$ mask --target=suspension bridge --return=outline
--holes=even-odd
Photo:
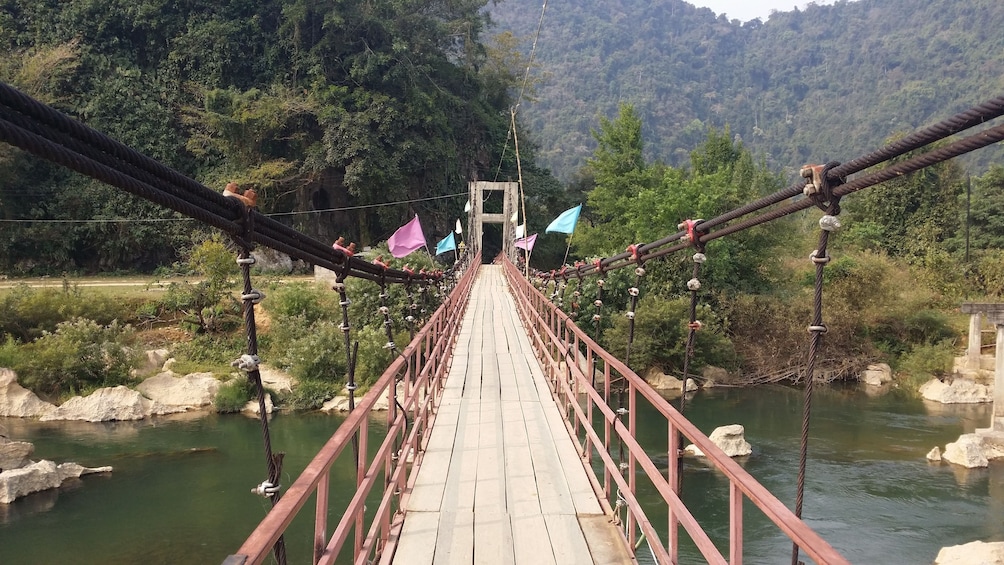
[[[350,414],[292,485],[280,485],[282,455],[273,453],[265,409],[261,410],[267,477],[257,489],[273,506],[242,546],[220,561],[230,565],[286,560],[285,531],[297,516],[313,513],[312,559],[313,563],[631,563],[644,556],[660,563],[678,563],[681,536],[687,536],[708,563],[737,565],[743,561],[744,514],[755,507],[792,541],[791,563],[806,555],[817,563],[840,564],[848,562],[801,519],[813,379],[807,378],[797,496],[793,510],[765,489],[618,358],[601,348],[559,303],[570,282],[631,266],[640,281],[646,262],[686,249],[694,251],[694,280],[698,280],[704,243],[815,206],[823,210],[818,248],[811,258],[816,267],[816,293],[806,374],[812,375],[817,347],[826,329],[822,316],[822,272],[829,259],[826,248],[842,196],[1004,140],[1004,125],[984,125],[1004,114],[1004,96],[987,102],[849,162],[804,167],[800,183],[709,220],[682,220],[677,231],[658,241],[631,246],[618,255],[527,277],[513,265],[511,244],[493,265],[483,265],[478,239],[451,272],[415,273],[356,257],[350,248],[319,242],[192,180],[0,82],[0,140],[222,230],[237,242],[248,347],[237,363],[257,389],[262,409],[265,397],[258,371],[255,307],[262,297],[251,281],[252,247],[260,244],[334,272],[342,307],[347,356],[351,354],[345,278],[360,277],[379,283],[438,287],[444,300],[366,394],[357,399],[349,358]],[[728,540],[712,539],[682,500],[681,446],[692,441],[727,483]],[[665,421],[667,465],[662,469],[638,442],[636,420],[643,403]],[[667,524],[650,521],[638,494],[642,484],[658,494],[669,515]],[[979,131],[874,172],[867,169],[979,125]],[[332,464],[349,456],[356,471],[354,484],[332,484]],[[393,397],[385,426],[373,426],[372,406],[383,395]],[[329,504],[334,489],[354,491],[349,504],[334,513]],[[694,314],[700,284],[689,284],[692,299],[689,344],[699,326]],[[602,315],[602,283],[591,316],[597,327]],[[477,207],[472,212],[474,225],[494,220]],[[471,183],[472,202],[480,203],[481,184]],[[1004,406],[995,406],[994,421],[1004,426]],[[391,346],[390,312],[381,307]],[[639,291],[631,288],[631,315]]]

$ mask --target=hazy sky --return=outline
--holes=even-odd
[[[772,10],[783,11],[792,11],[796,5],[802,9],[808,2],[804,0],[686,0],[690,3],[700,7],[707,7],[711,9],[717,14],[726,13],[729,19],[738,19],[742,21],[748,21],[758,17],[766,22]],[[823,5],[832,4],[834,0],[816,0],[816,4]]]

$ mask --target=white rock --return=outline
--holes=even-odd
[[[940,448],[936,446],[926,455],[926,459],[933,462],[939,462],[942,460],[942,456]]]
[[[941,548],[937,556],[934,565],[1004,565],[1004,542],[995,542],[987,543],[980,541],[975,541],[966,544]]]
[[[0,472],[0,503],[8,504],[20,497],[36,492],[58,487],[61,483],[56,464],[51,461],[39,461],[39,462],[17,469]]]
[[[946,461],[969,468],[988,467],[988,460],[983,449],[982,440],[975,434],[962,434],[956,442],[947,444],[943,457]]]
[[[861,373],[860,380],[865,383],[872,386],[879,386],[892,381],[892,371],[889,365],[884,363],[875,364],[869,365],[866,370]]]
[[[172,373],[164,372],[145,380],[137,386],[137,390],[147,397],[164,406],[171,407],[198,407],[211,404],[220,386],[220,382],[210,373],[194,373],[181,377],[175,377]]]
[[[321,410],[326,412],[333,411],[337,411],[341,412],[348,411],[349,407],[348,396],[337,396],[327,401],[322,405]]]
[[[709,437],[711,441],[730,457],[746,456],[752,454],[752,446],[744,439],[744,427],[739,424],[733,424],[716,428]],[[702,457],[706,455],[695,445],[691,444],[684,448],[685,452],[695,456]]]
[[[147,417],[154,411],[155,403],[138,392],[123,386],[99,389],[86,397],[73,397],[61,405],[53,412],[42,417],[40,421],[71,420],[80,420],[94,422],[122,420],[138,420]]]
[[[656,370],[652,370],[647,375],[645,379],[652,388],[659,390],[683,390],[683,381],[671,375],[667,375]],[[699,388],[692,378],[687,378],[687,392],[696,391]]]
[[[293,262],[290,256],[267,247],[258,247],[252,254],[256,261],[253,266],[253,270],[257,272],[288,274],[292,272],[293,268]]]
[[[61,482],[71,478],[77,478],[83,475],[99,473],[111,473],[114,469],[110,466],[106,466],[94,468],[85,467],[73,462],[68,462],[57,465],[57,471]]]
[[[176,359],[172,357],[166,360],[163,365],[161,369],[162,372],[171,372],[173,367],[177,363]]]
[[[267,366],[262,363],[259,368],[260,377],[264,386],[278,392],[291,392],[294,381],[293,377],[287,373]]]
[[[956,379],[949,385],[937,379],[932,379],[920,387],[919,391],[923,398],[947,404],[968,403],[987,403],[993,401],[992,391],[986,385],[978,384],[966,379]]]
[[[144,366],[139,369],[142,371],[147,372],[151,372],[162,367],[168,358],[169,356],[169,350],[165,349],[158,349],[154,350],[145,350],[145,361]]]
[[[247,413],[255,415],[260,415],[259,404],[257,398],[256,398],[246,403],[242,410],[243,413]],[[272,399],[270,394],[266,393],[265,396],[265,402],[266,414],[272,414],[274,407]]]
[[[0,438],[0,471],[21,468],[31,463],[30,457],[34,451],[34,444],[27,442],[6,440],[5,438]]]
[[[38,398],[34,393],[20,386],[17,382],[17,375],[9,369],[0,368],[0,416],[28,418],[41,417],[56,410],[55,406]]]

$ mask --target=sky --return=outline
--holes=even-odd
[[[699,7],[707,7],[711,9],[717,14],[726,13],[729,19],[738,19],[745,22],[758,17],[766,22],[772,10],[783,11],[791,11],[796,7],[803,8],[810,2],[803,0],[685,0]],[[832,4],[833,0],[816,0],[815,4],[824,5]]]

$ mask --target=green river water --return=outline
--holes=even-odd
[[[259,422],[243,416],[187,415],[130,423],[53,423],[0,419],[10,438],[35,442],[37,458],[116,468],[111,475],[85,477],[58,490],[33,495],[9,505],[0,505],[0,565],[67,564],[218,564],[239,545],[265,513],[269,504],[248,491],[265,477]],[[809,524],[854,564],[931,564],[940,547],[978,540],[1004,542],[1004,462],[992,463],[989,469],[966,470],[946,464],[932,465],[923,458],[928,451],[989,422],[990,405],[935,405],[894,393],[873,397],[856,388],[821,388],[814,399],[804,516]],[[718,425],[742,423],[755,452],[740,463],[789,507],[794,501],[802,403],[800,390],[778,387],[701,391],[689,402],[686,415],[708,434]],[[342,418],[321,414],[279,415],[272,419],[273,446],[287,453],[284,466],[287,486],[339,424]],[[727,548],[728,480],[697,460],[686,460],[682,496],[720,547]],[[745,509],[745,562],[753,565],[788,563],[791,543],[747,501]],[[639,412],[640,440],[657,457],[666,444],[663,419]],[[312,509],[287,538],[291,563],[308,563]],[[350,468],[335,468],[334,496],[348,500],[353,482]],[[655,524],[664,530],[665,510],[653,502],[649,510]],[[691,547],[683,547],[681,563],[702,563]],[[642,500],[653,501],[654,493],[641,491]]]

